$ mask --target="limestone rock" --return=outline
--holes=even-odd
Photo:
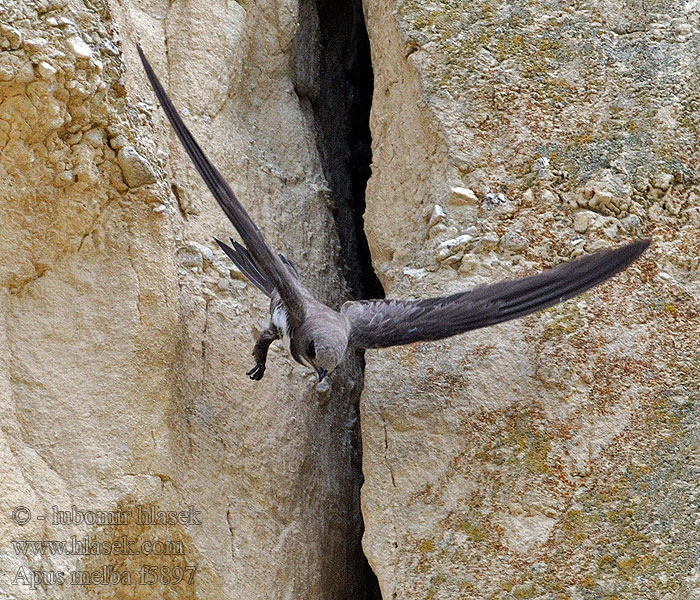
[[[360,600],[368,593],[357,544],[362,525],[357,509],[363,465],[364,548],[387,599],[522,598],[691,598],[697,591],[699,425],[697,341],[700,337],[698,94],[699,16],[691,3],[592,3],[573,11],[524,3],[498,5],[448,0],[364,0],[375,78],[371,123],[373,146],[365,225],[377,273],[390,297],[449,294],[506,277],[526,275],[571,257],[645,234],[655,240],[642,262],[603,287],[540,314],[445,341],[367,352],[361,415],[363,446],[359,453],[358,395],[364,383],[360,357],[351,357],[321,391],[310,374],[274,348],[263,384],[247,379],[253,337],[268,303],[211,242],[234,233],[176,140],[147,85],[133,42],[139,39],[188,124],[274,246],[297,263],[311,289],[335,307],[346,299],[339,244],[309,105],[318,97],[318,65],[300,46],[320,41],[299,28],[313,20],[312,2],[291,0],[168,3],[65,0],[0,1],[0,179],[3,185],[0,268],[0,453],[4,470],[0,499],[0,595],[15,598],[272,598]],[[125,536],[139,545],[163,539],[182,542],[185,556],[22,555],[9,541],[70,539],[72,535],[105,544]],[[148,564],[171,569],[184,563],[198,566],[192,585],[62,586],[49,579],[59,571],[92,574],[108,563],[136,577]],[[133,520],[112,527],[50,521],[54,504],[62,510],[129,512]],[[166,527],[135,523],[137,506],[196,513],[202,518]],[[46,574],[39,587],[25,583],[26,571]]]
[[[155,174],[150,164],[146,158],[136,151],[133,147],[125,146],[118,151],[117,155],[117,159],[122,170],[126,184],[131,188],[135,188],[156,182]]]
[[[478,199],[475,193],[471,189],[457,186],[450,189],[450,203],[457,205],[474,205],[478,204]]]
[[[697,268],[698,164],[697,60],[700,42],[679,25],[700,26],[698,11],[670,1],[655,5],[653,16],[644,3],[594,4],[572,11],[525,3],[491,5],[447,0],[365,1],[376,76],[373,110],[373,174],[368,186],[367,231],[376,265],[393,255],[392,267],[381,274],[388,297],[443,295],[507,277],[529,274],[575,255],[644,235],[655,239],[651,251],[628,271],[584,296],[527,318],[438,342],[369,352],[362,400],[364,548],[380,581],[383,597],[405,599],[620,598],[692,598],[697,594],[697,531],[700,457],[697,341],[700,337],[700,273]],[[460,181],[482,197],[478,234],[501,237],[484,255],[472,251],[462,258],[459,269],[438,269],[419,279],[401,276],[434,248],[411,217],[416,204],[441,195],[445,181]],[[511,210],[496,213],[509,197]],[[661,266],[670,278],[655,277]]]
[[[0,498],[0,597],[23,599],[48,598],[257,598],[356,599],[361,580],[357,401],[362,379],[359,360],[352,357],[332,378],[327,393],[316,392],[311,376],[281,352],[272,351],[263,383],[248,380],[254,329],[268,315],[268,299],[236,277],[236,270],[211,239],[235,234],[177,142],[149,88],[133,44],[138,38],[197,138],[233,186],[273,246],[297,262],[309,287],[334,306],[345,300],[335,223],[319,184],[324,181],[312,125],[298,103],[289,67],[299,24],[297,0],[254,1],[245,5],[199,1],[173,4],[28,0],[0,2],[0,179],[3,188],[0,269],[0,453],[3,471]],[[137,544],[174,540],[184,547],[184,555],[22,555],[11,550],[10,540],[70,540],[72,536],[102,544],[125,537]],[[48,579],[58,572],[92,574],[108,564],[133,576],[133,585],[62,585]],[[132,520],[113,526],[50,522],[54,504],[61,510],[128,512]],[[135,522],[137,506],[200,514],[196,522],[149,525]],[[191,584],[160,581],[139,586],[140,569],[154,565],[162,577],[187,564],[198,567]],[[31,520],[23,525],[10,519],[16,506],[29,508]],[[41,585],[32,585],[20,569],[46,573]]]

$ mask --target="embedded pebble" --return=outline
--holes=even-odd
[[[9,25],[5,24],[0,24],[0,34],[7,45],[11,50],[15,50],[19,49],[22,44],[22,36],[20,32],[15,28]],[[2,45],[5,47],[5,44]]]
[[[405,267],[402,272],[409,277],[419,280],[423,278],[428,275],[428,271],[423,268],[414,269],[416,268]]]
[[[663,191],[667,191],[671,186],[673,182],[674,176],[669,173],[662,173],[657,175],[653,178],[652,183],[654,187]]]
[[[105,130],[99,127],[95,127],[90,130],[85,134],[85,138],[89,144],[95,147],[99,147],[105,144]]]
[[[620,198],[610,191],[604,188],[595,188],[593,193],[587,203],[588,207],[602,214],[621,216],[624,212],[625,214],[629,208],[629,203],[623,199]]]
[[[549,205],[553,205],[553,204],[557,203],[558,199],[557,195],[549,189],[545,189],[540,192],[540,200],[545,203]]]
[[[185,268],[193,269],[197,272],[203,268],[203,257],[193,242],[189,242],[185,245],[178,249],[177,254],[179,264]]]
[[[245,289],[248,285],[242,280],[226,278],[218,278],[216,282],[216,286],[219,290],[224,292],[231,293],[236,291]]]
[[[616,220],[603,229],[604,233],[609,239],[613,240],[617,239],[618,235],[618,223],[620,223]]]
[[[102,44],[104,48],[108,51],[114,56],[119,56],[120,52],[117,46],[116,46],[109,40],[104,39],[106,40],[102,40]]]
[[[622,174],[626,176],[630,176],[626,168],[621,160],[617,159],[611,162],[611,166],[615,171],[616,172]]]
[[[512,214],[515,210],[514,206],[503,193],[487,193],[485,199],[485,200],[482,204],[482,209],[492,212],[499,215],[504,216]]]
[[[499,242],[499,236],[492,232],[486,234],[480,238],[475,241],[474,248],[474,252],[480,254],[484,254],[495,248]]]
[[[79,144],[81,141],[83,136],[82,132],[76,132],[69,136],[65,139],[67,145],[72,146]]]
[[[692,37],[693,33],[693,28],[690,24],[686,23],[681,23],[676,26],[673,36],[674,41],[678,43],[684,43],[688,41]]]
[[[57,20],[58,25],[65,27],[74,27],[75,25],[73,21],[67,17],[65,16],[59,16]]]
[[[629,232],[632,231],[641,229],[642,223],[640,217],[637,215],[631,214],[621,220],[621,225],[625,231]]]
[[[444,220],[445,216],[445,212],[443,208],[439,205],[435,205],[431,214],[428,225],[428,229],[432,227],[438,223]]]
[[[20,58],[8,53],[0,53],[0,81],[10,81],[14,80],[19,70],[21,63]]]
[[[578,233],[583,233],[587,230],[590,225],[592,218],[592,213],[586,210],[577,211],[574,215],[573,228]]]
[[[464,253],[466,246],[472,241],[472,236],[464,234],[452,239],[447,240],[439,245],[437,249],[438,250],[437,261],[449,264],[459,261]]]
[[[531,170],[540,178],[546,177],[549,173],[550,163],[549,158],[544,156],[537,159],[533,164]]]
[[[463,257],[458,270],[460,274],[467,275],[472,273],[476,270],[480,263],[480,259],[473,255],[468,254]]]
[[[29,61],[24,61],[21,66],[15,75],[14,80],[20,83],[29,83],[35,80],[35,74],[33,64]]]
[[[118,151],[117,158],[118,162],[123,173],[126,184],[131,188],[135,188],[156,182],[156,178],[150,163],[132,147],[127,146]]]
[[[193,241],[189,241],[178,249],[177,254],[179,262],[181,266],[195,270],[195,271],[203,269],[205,262],[216,266],[213,251],[208,247]]]
[[[604,215],[613,215],[619,218],[626,216],[630,210],[631,196],[631,187],[617,176],[607,170],[601,175],[602,179],[589,181],[577,196],[576,201],[578,205]]]
[[[127,141],[124,135],[120,134],[110,138],[109,143],[112,149],[116,151],[120,150],[127,145]]]
[[[214,256],[213,252],[209,247],[205,246],[193,241],[188,242],[188,246],[193,249],[197,251],[202,257],[205,260],[209,263],[212,263],[214,260]]]
[[[550,165],[549,158],[542,156],[537,159],[534,163],[532,169],[534,171],[538,171],[542,169],[548,169]]]
[[[86,59],[92,57],[92,50],[80,36],[74,35],[67,40],[68,47],[71,52],[78,58]]]
[[[610,191],[600,188],[595,190],[593,195],[589,201],[589,206],[592,208],[612,208],[615,204],[615,197]]]
[[[59,173],[54,177],[53,181],[53,185],[57,187],[64,187],[69,185],[74,182],[74,177],[72,171],[68,170]]]
[[[46,39],[40,38],[32,38],[24,40],[24,44],[25,47],[29,52],[34,53],[41,51],[48,43]]]
[[[443,223],[439,223],[429,229],[428,234],[428,238],[433,238],[442,233],[448,230],[448,227]]]
[[[438,259],[441,264],[449,266],[458,263],[462,260],[465,255],[464,250],[459,250],[454,253]]]
[[[483,205],[487,210],[490,210],[505,204],[507,200],[506,196],[502,193],[494,193],[490,192],[486,194],[486,196]]]
[[[675,197],[669,194],[664,198],[663,207],[671,214],[675,216],[679,215],[682,208],[684,204],[684,197]]]
[[[522,250],[527,247],[529,240],[518,231],[510,230],[502,237],[501,242],[502,246],[507,249],[513,251],[517,251]]]
[[[452,187],[450,191],[449,203],[455,205],[474,205],[478,204],[478,198],[471,188],[459,187]]]
[[[235,279],[239,279],[245,281],[246,277],[228,257],[224,259],[217,259],[216,257],[212,263],[213,267],[221,277],[226,278],[231,277]]]
[[[50,79],[54,77],[58,70],[45,61],[40,61],[37,66],[37,71],[39,75],[42,79]]]

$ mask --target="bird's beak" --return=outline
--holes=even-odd
[[[325,378],[328,373],[328,371],[322,368],[318,368],[317,371],[317,372],[319,379],[319,384]]]

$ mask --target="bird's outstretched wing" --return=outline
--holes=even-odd
[[[362,348],[379,348],[440,339],[523,316],[553,305],[575,296],[613,276],[636,260],[649,245],[650,240],[640,240],[613,250],[606,250],[577,259],[533,276],[504,281],[444,297],[419,300],[367,300],[346,302],[340,310],[348,317],[350,328],[350,345]]]
[[[277,255],[269,248],[260,231],[247,213],[234,193],[218,171],[209,160],[185,125],[154,72],[152,67],[139,46],[136,47],[148,78],[165,113],[189,156],[226,215],[235,227],[257,268],[274,287],[278,291],[291,319],[302,320],[304,313],[303,299],[296,281]]]

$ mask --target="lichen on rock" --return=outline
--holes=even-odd
[[[388,296],[438,296],[504,278],[528,274],[567,259],[640,236],[653,237],[652,250],[636,265],[607,284],[569,302],[521,320],[439,342],[367,354],[367,375],[363,398],[365,548],[387,598],[586,598],[691,597],[697,568],[686,559],[699,538],[690,521],[698,512],[678,510],[678,503],[691,506],[699,488],[691,476],[697,460],[672,456],[672,446],[697,455],[697,428],[692,423],[700,365],[694,356],[700,329],[698,255],[698,94],[700,41],[680,25],[700,26],[698,11],[677,3],[609,5],[591,4],[571,9],[550,4],[406,0],[366,3],[376,69],[373,175],[368,187],[368,237]],[[410,219],[416,208],[444,196],[449,191],[444,229],[426,240],[411,231],[424,231]],[[402,275],[419,267],[426,274],[419,278]],[[469,244],[456,242],[472,226]],[[438,257],[447,268],[431,268]]]

